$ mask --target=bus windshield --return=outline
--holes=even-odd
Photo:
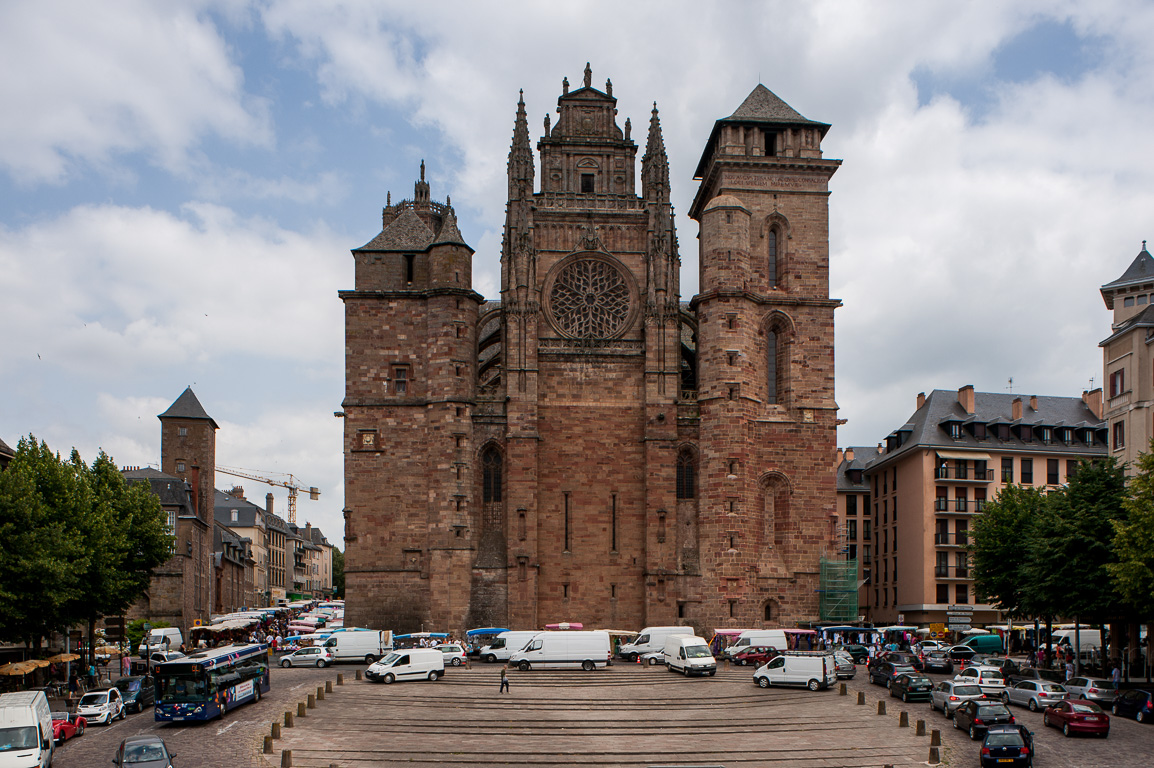
[[[203,700],[209,692],[206,676],[202,671],[197,670],[167,672],[157,677],[158,691],[157,703],[185,703]]]

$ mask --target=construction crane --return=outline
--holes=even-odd
[[[307,487],[300,485],[294,475],[287,473],[266,473],[270,474],[279,474],[287,477],[287,481],[274,479],[236,468],[223,467],[219,465],[215,467],[217,472],[265,483],[271,486],[282,487],[288,489],[288,524],[296,526],[296,505],[298,492],[303,491],[307,492],[311,500],[318,500],[320,492],[317,487]]]

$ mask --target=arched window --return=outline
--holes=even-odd
[[[767,235],[768,254],[767,271],[769,286],[772,288],[778,286],[778,234],[776,229],[771,228]]]
[[[773,601],[767,601],[764,606],[764,621],[770,622],[774,620]]]
[[[696,499],[696,461],[693,451],[688,448],[684,448],[678,453],[676,473],[676,499]]]
[[[776,311],[765,321],[763,334],[765,341],[765,368],[766,402],[772,405],[789,405],[790,367],[790,347],[793,334],[792,324],[788,316]]]
[[[770,330],[766,332],[767,346],[767,402],[771,404],[779,404],[780,389],[778,371],[778,344],[777,331]]]
[[[488,446],[482,454],[482,500],[485,504],[502,501],[502,458],[498,449],[494,446]]]

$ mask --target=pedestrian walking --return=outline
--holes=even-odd
[[[511,692],[507,672],[507,665],[502,668],[500,674],[500,688],[499,693]]]
[[[1068,660],[1065,665],[1066,681],[1069,682],[1073,678],[1074,674],[1074,667],[1073,662]]]
[[[1111,680],[1115,691],[1120,690],[1121,674],[1120,664],[1116,664],[1112,666],[1111,676]]]

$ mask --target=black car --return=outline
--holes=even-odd
[[[931,680],[918,672],[897,674],[892,680],[889,687],[891,697],[899,697],[903,702],[914,701],[929,701],[931,697],[932,685]]]
[[[169,752],[165,743],[160,737],[149,735],[139,735],[130,737],[122,741],[112,762],[118,766],[130,765],[134,768],[171,768],[173,759],[177,756]]]
[[[917,659],[917,655],[907,651],[886,651],[879,655],[878,660],[888,661],[897,664],[912,666]]]
[[[951,646],[947,651],[947,655],[954,664],[962,664],[970,662],[976,652],[968,646],[960,645]]]
[[[970,738],[975,740],[981,735],[992,725],[1011,725],[1016,723],[1015,718],[1004,704],[983,700],[970,700],[962,703],[954,710],[953,719],[954,727],[968,732]]]
[[[127,676],[119,678],[114,684],[121,692],[125,708],[130,712],[139,712],[155,704],[155,690],[154,679],[150,676],[145,675],[141,676]]]
[[[1112,711],[1115,716],[1132,717],[1141,723],[1154,721],[1154,692],[1140,689],[1132,689],[1118,693],[1113,702]]]
[[[980,753],[980,765],[984,767],[1009,765],[1016,766],[1032,766],[1034,751],[1032,732],[1020,725],[1004,726],[999,725],[988,728]]]
[[[868,662],[869,658],[869,651],[865,646],[857,645],[843,645],[835,647],[846,651],[851,657],[856,665]]]
[[[885,659],[876,659],[867,666],[869,682],[875,684],[889,687],[893,678],[901,674],[915,672],[911,664],[901,664],[892,662]]]
[[[914,665],[917,670],[924,672],[940,672],[946,674],[952,674],[954,668],[953,663],[944,650],[936,650],[928,652],[919,658]]]

